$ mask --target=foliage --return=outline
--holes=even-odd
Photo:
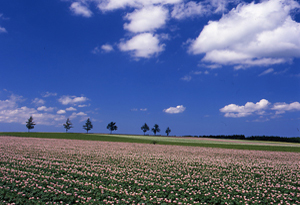
[[[63,124],[63,125],[66,130],[66,133],[69,129],[73,128],[71,121],[70,121],[68,117],[67,120],[65,124]]]
[[[299,175],[300,171],[299,162],[300,153],[289,153],[240,150],[236,150],[205,148],[192,148],[181,146],[166,146],[154,145],[68,140],[62,140],[57,144],[57,140],[8,137],[1,137],[0,144],[0,204],[143,204],[264,204],[299,204],[300,192]]]
[[[141,128],[142,131],[143,129],[144,134],[144,136],[146,132],[150,130],[149,126],[145,123]]]
[[[84,126],[83,124],[83,130],[84,128],[87,132],[88,134],[88,131],[92,129],[93,128],[92,121],[91,123],[90,118],[88,118],[85,124]]]
[[[156,124],[155,124],[153,129],[152,127],[152,132],[156,135],[157,132],[160,132],[160,129],[158,125]]]
[[[201,136],[193,136],[195,137],[209,138],[222,139],[246,139],[245,136],[246,135],[205,135]],[[192,136],[188,136],[191,137],[192,137]]]
[[[168,126],[166,130],[167,131],[165,131],[167,135],[168,136],[170,135],[168,134],[172,131],[171,130]]]
[[[117,125],[116,127],[116,122],[111,122],[107,125],[107,129],[111,130],[110,131],[111,134],[113,130],[114,131],[118,129]]]
[[[289,137],[272,136],[251,136],[246,138],[248,139],[246,140],[257,140],[270,141],[287,142],[293,142],[300,143],[300,137],[293,137],[287,138]]]
[[[33,122],[33,118],[31,115],[30,117],[26,123],[26,127],[28,128],[28,133],[29,131],[29,130],[34,128],[34,125],[37,125]]]

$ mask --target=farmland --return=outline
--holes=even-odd
[[[0,136],[11,136],[28,137],[41,138],[64,139],[86,140],[99,141],[124,142],[135,143],[157,144],[164,145],[196,146],[203,147],[234,149],[259,150],[266,151],[275,151],[296,152],[300,152],[300,143],[293,143],[265,141],[243,140],[216,139],[208,138],[176,137],[154,136],[132,135],[118,135],[96,134],[69,133],[55,133],[17,132],[11,133],[0,133]]]
[[[292,152],[283,152],[223,149],[207,147],[199,147],[137,143],[56,139],[9,137],[2,136],[0,142],[1,159],[0,164],[0,204],[85,204],[172,204],[260,204],[300,204],[300,153]]]

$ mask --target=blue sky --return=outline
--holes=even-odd
[[[169,126],[173,135],[211,135],[226,134],[300,136],[300,122],[300,6],[299,2],[292,0],[245,1],[233,0],[192,1],[176,0],[64,0],[41,1],[1,0],[0,8],[0,131],[26,131],[25,122],[32,115],[36,124],[34,131],[49,132],[64,132],[63,125],[68,117],[74,125],[72,132],[84,132],[82,126],[88,117],[92,120],[94,133],[108,133],[107,124],[112,121],[116,122],[118,127],[117,133],[142,134],[141,126],[146,122],[151,129],[156,124],[160,125],[162,135]]]

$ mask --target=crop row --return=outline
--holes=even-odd
[[[85,203],[92,204],[168,204],[263,204],[300,204],[300,153],[257,151],[217,149],[211,148],[172,146],[126,143],[99,142],[89,141],[22,138],[12,137],[1,137],[0,144],[0,204],[7,204],[11,203],[20,204],[81,204]]]

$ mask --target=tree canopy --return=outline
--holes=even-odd
[[[117,125],[116,127],[116,122],[111,122],[107,125],[107,129],[111,130],[110,131],[111,134],[113,130],[114,131],[118,129]]]
[[[28,128],[28,132],[31,131],[29,130],[34,128],[34,125],[37,125],[33,122],[33,118],[31,115],[30,117],[26,123],[26,127]]]
[[[63,125],[66,130],[66,133],[69,129],[73,128],[71,121],[70,121],[68,117],[67,120],[65,124],[63,124]]]
[[[160,132],[160,129],[158,125],[156,124],[155,124],[153,129],[152,127],[152,132],[156,135],[157,132]]]
[[[167,135],[168,136],[170,135],[168,134],[172,131],[171,130],[168,126],[166,130],[167,131],[165,131]]]
[[[88,118],[85,124],[84,126],[83,124],[83,130],[84,128],[87,132],[88,134],[88,131],[92,129],[93,127],[92,123],[89,118]]]
[[[141,128],[142,131],[143,129],[144,134],[144,136],[146,132],[150,130],[149,126],[145,123]]]

